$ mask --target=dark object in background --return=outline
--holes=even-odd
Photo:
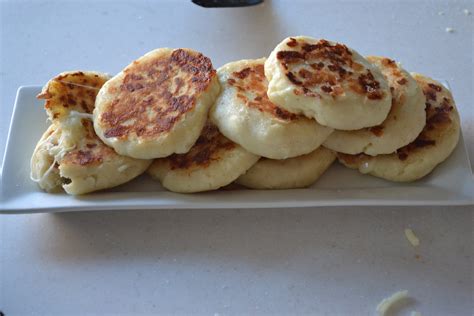
[[[263,2],[263,0],[192,0],[192,2],[200,6],[208,8],[217,7],[239,7],[250,6],[259,4]]]

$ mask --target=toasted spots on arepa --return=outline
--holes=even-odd
[[[221,134],[213,123],[208,121],[202,131],[201,135],[188,153],[182,154],[174,154],[168,157],[155,160],[147,171],[153,178],[161,182],[164,187],[170,191],[186,193],[214,190],[230,184],[232,182],[252,166],[260,157],[250,153],[237,144],[234,143]]]
[[[251,64],[241,70],[235,71],[230,74],[226,82],[237,90],[237,96],[246,106],[254,108],[261,112],[267,113],[277,119],[288,121],[300,119],[304,118],[289,112],[276,105],[269,100],[266,92],[268,84],[264,74],[264,68],[263,61]]]
[[[390,108],[391,94],[387,83],[380,71],[354,50],[342,44],[322,39],[318,39],[302,36],[294,36],[286,39],[276,46],[265,63],[265,74],[269,82],[267,93],[271,101],[291,112],[300,113],[317,120],[320,124],[342,130],[355,130],[380,124],[386,117]]]
[[[218,161],[226,151],[232,150],[237,145],[222,135],[216,126],[208,122],[205,126],[196,142],[189,152],[185,154],[174,154],[168,157],[170,164],[171,170],[180,169],[206,168],[213,162]]]
[[[104,158],[117,156],[117,153],[111,148],[105,145],[95,134],[92,123],[91,121],[82,119],[81,123],[83,130],[80,139],[76,140],[76,148],[65,154],[62,160],[62,164],[76,164],[84,166],[89,165],[98,165],[104,162]]]
[[[100,122],[106,129],[104,133],[105,137],[124,136],[130,133],[134,133],[138,136],[145,136],[154,137],[161,133],[168,132],[183,115],[195,107],[197,95],[205,90],[209,85],[215,73],[210,59],[199,53],[194,54],[181,49],[173,51],[169,56],[161,58],[148,60],[143,62],[138,61],[123,71],[125,75],[112,102],[106,108],[100,118]],[[113,94],[115,87],[110,87],[108,92]]]
[[[83,71],[62,73],[48,82],[38,97],[45,100],[45,110],[50,114],[51,126],[41,139],[35,149],[31,161],[31,170],[32,178],[39,186],[47,191],[54,191],[62,188],[69,194],[78,195],[119,185],[132,179],[145,171],[152,161],[134,159],[118,155],[114,150],[103,143],[94,132],[91,113],[94,108],[95,98],[100,88],[109,76],[100,73]],[[125,164],[131,167],[121,172],[117,170]]]
[[[161,48],[150,52],[133,62],[103,86],[97,98],[94,123],[96,131],[103,141],[123,155],[144,159],[164,157],[174,153],[186,153],[196,140],[205,122],[208,110],[219,92],[219,85],[216,77],[216,73],[209,58],[198,52],[188,49],[175,49]]]
[[[425,106],[426,99],[422,90],[412,76],[397,63],[393,60],[385,57],[368,56],[367,59],[380,70],[385,77],[390,86],[392,98],[392,103],[390,111],[387,117],[381,124],[363,129],[351,131],[335,130],[323,144],[328,148],[341,153],[352,154],[365,153],[372,156],[383,154],[390,154],[394,152],[398,149],[414,141],[423,129],[426,121]]]
[[[247,150],[257,155],[273,159],[284,159],[309,153],[318,147],[328,136],[332,132],[331,128],[323,127],[314,120],[301,115],[294,114],[286,110],[269,100],[267,93],[268,82],[264,73],[264,66],[265,58],[250,60],[242,60],[229,63],[218,69],[218,77],[222,88],[222,92],[211,109],[210,114],[211,119],[218,127],[221,133]]]
[[[74,111],[84,113],[92,113],[97,93],[102,85],[109,79],[108,75],[96,72],[72,71],[62,73],[50,80],[43,88],[37,98],[45,100],[45,109],[49,116],[50,120],[62,119],[68,116],[70,111]]]
[[[366,68],[355,60],[352,52],[347,46],[337,43],[331,43],[326,40],[320,40],[314,44],[307,41],[290,38],[287,46],[291,47],[291,50],[281,50],[276,53],[276,57],[279,61],[285,70],[285,76],[293,83],[297,86],[293,92],[296,94],[302,94],[314,97],[320,96],[323,94],[328,94],[336,98],[344,93],[347,84],[349,89],[358,94],[365,96],[370,100],[382,99],[387,92],[381,88],[380,82],[376,80],[371,70]]]
[[[417,180],[427,175],[450,155],[458,143],[460,131],[460,119],[452,96],[449,90],[440,83],[423,75],[412,73],[413,77],[421,88],[426,98],[426,123],[422,131],[414,141],[391,154],[372,156],[361,154],[357,155],[337,154],[339,161],[346,166],[387,180],[404,182]]]

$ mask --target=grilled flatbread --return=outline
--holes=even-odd
[[[45,108],[52,123],[38,143],[34,151],[31,161],[31,177],[40,187],[49,192],[59,191],[63,189],[69,194],[77,195],[116,186],[126,182],[143,173],[152,161],[148,160],[140,160],[118,155],[113,149],[105,145],[95,134],[92,121],[92,112],[94,108],[95,97],[102,84],[108,79],[107,75],[94,72],[74,71],[62,73],[48,82],[38,97],[45,100]]]
[[[265,74],[269,82],[267,94],[270,100],[288,111],[295,113],[302,113],[308,117],[314,118],[322,125],[341,130],[355,130],[381,124],[387,116],[391,106],[391,93],[388,85],[380,70],[355,51],[345,45],[325,40],[319,40],[303,36],[298,36],[285,39],[274,49],[265,63]]]
[[[147,171],[154,179],[159,180],[166,189],[176,192],[187,193],[214,190],[229,184],[250,168],[260,157],[250,153],[237,144],[228,139],[219,132],[217,127],[208,121],[195,144],[187,154],[174,154],[168,157],[155,160]]]
[[[255,60],[243,60],[229,63],[218,70],[218,75],[223,91],[210,111],[210,117],[224,135],[250,152],[265,157],[275,159],[284,159],[309,153],[318,147],[331,133],[332,129],[319,125],[315,120],[288,112],[270,101],[267,96],[267,81],[264,74],[264,58]]]
[[[452,96],[449,90],[438,82],[422,75],[411,73],[420,86],[426,98],[426,124],[420,135],[411,143],[397,150],[396,153],[385,155],[370,156],[363,154],[356,155],[338,154],[339,161],[346,166],[384,179],[401,182],[412,181],[419,179],[427,175],[439,164],[448,158],[458,143],[460,131],[460,119]]]
[[[370,56],[366,58],[380,69],[388,81],[391,88],[392,96],[392,106],[388,116],[382,124],[368,128],[354,131],[341,131],[336,129],[324,143],[324,146],[335,151],[348,154],[355,154],[364,153],[373,156],[380,154],[389,154],[393,153],[398,149],[414,141],[424,127],[426,122],[425,105],[426,100],[422,90],[412,76],[393,60],[387,58]]]
[[[215,71],[209,58],[195,51],[188,49],[177,49],[161,48],[150,52],[133,62],[117,75],[108,81],[101,89],[97,97],[94,113],[94,125],[96,133],[107,144],[112,147],[120,154],[136,158],[145,159],[166,157],[174,153],[186,153],[198,138],[207,118],[208,111],[218,94],[220,89]]]

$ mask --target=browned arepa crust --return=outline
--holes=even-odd
[[[216,73],[209,58],[198,52],[188,49],[157,49],[134,61],[120,73],[109,81],[101,90],[97,99],[94,123],[96,131],[102,140],[121,154],[138,158],[158,158],[167,156],[173,153],[184,153],[188,151],[199,135],[207,116],[207,111],[212,104],[219,91]]]

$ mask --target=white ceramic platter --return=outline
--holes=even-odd
[[[405,184],[389,182],[348,169],[336,163],[311,187],[304,189],[259,191],[235,187],[217,191],[197,194],[178,194],[166,191],[157,183],[151,180],[146,174],[126,184],[112,189],[78,197],[70,196],[64,193],[50,194],[43,192],[29,177],[30,168],[29,161],[36,143],[48,125],[42,101],[35,99],[42,87],[36,86],[28,86],[19,88],[11,122],[2,171],[0,205],[0,212],[13,213],[72,211],[80,210],[129,209],[230,208],[252,208],[326,206],[381,205],[473,205],[474,183],[462,137],[457,147],[449,159],[439,166],[428,176],[417,182]]]

